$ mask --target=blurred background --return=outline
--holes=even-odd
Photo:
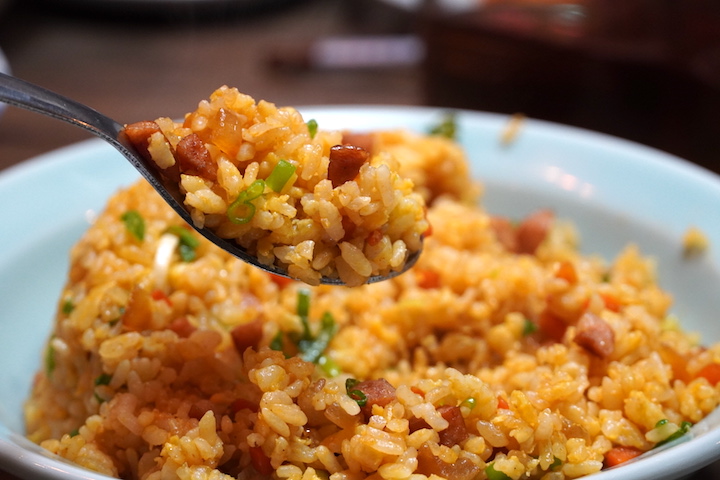
[[[604,132],[662,149],[719,172],[720,168],[720,123],[716,118],[720,103],[720,2],[713,0],[564,0],[0,0],[0,47],[15,75],[75,98],[122,122],[165,116],[181,116],[223,83],[259,98],[283,105],[362,104],[434,105],[524,115]],[[0,119],[0,169],[87,136],[83,131],[11,107]]]
[[[650,145],[720,173],[720,2],[714,0],[89,0],[0,0],[0,68],[87,104],[121,122],[182,116],[224,83],[256,98],[293,106],[336,104],[426,105],[463,108],[527,116],[591,129]],[[80,129],[16,108],[5,108],[0,117],[0,170],[91,136]],[[720,466],[714,464],[691,478],[720,478]],[[2,480],[12,477],[0,471]]]

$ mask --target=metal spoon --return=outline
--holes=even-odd
[[[172,208],[190,225],[206,238],[215,244],[243,261],[276,275],[291,278],[286,270],[274,265],[266,265],[259,262],[258,258],[250,254],[234,242],[221,238],[208,229],[194,227],[190,214],[183,203],[183,195],[178,185],[163,178],[154,166],[144,159],[125,138],[121,133],[123,125],[85,105],[48,90],[15,77],[0,73],[0,101],[12,105],[52,117],[84,129],[106,141],[119,151],[140,173]],[[415,264],[420,254],[420,249],[410,255],[401,271],[394,271],[385,276],[370,276],[368,283],[385,280],[401,274]],[[333,285],[344,285],[338,277],[322,277],[319,283]]]

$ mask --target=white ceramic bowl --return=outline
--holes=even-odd
[[[581,234],[583,251],[612,258],[629,242],[637,243],[644,253],[658,258],[660,283],[675,295],[674,311],[688,330],[700,332],[705,343],[720,341],[719,296],[720,224],[720,180],[708,171],[658,151],[603,135],[537,121],[526,121],[512,145],[503,146],[499,140],[509,118],[492,114],[458,112],[460,139],[471,157],[473,173],[487,185],[483,203],[491,212],[519,217],[540,207],[552,207],[560,217],[573,220]],[[0,202],[3,247],[0,251],[0,400],[0,468],[31,479],[89,479],[104,478],[55,458],[23,438],[22,405],[40,362],[42,346],[49,332],[60,290],[66,275],[68,250],[84,231],[93,215],[119,186],[127,185],[139,177],[129,164],[110,147],[99,140],[83,142],[24,163],[0,173],[0,197],[13,200]],[[720,413],[715,412],[676,445],[656,451],[624,466],[599,473],[591,478],[599,480],[657,480],[678,478],[720,458]],[[424,132],[441,118],[442,110],[406,107],[322,107],[301,109],[306,119],[315,118],[321,127],[363,129],[405,127]],[[690,261],[681,259],[681,236],[690,225],[703,229],[713,245],[703,258]]]

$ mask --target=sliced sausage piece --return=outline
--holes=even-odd
[[[437,408],[437,410],[449,424],[448,428],[439,432],[440,444],[450,447],[461,443],[467,439],[469,435],[460,408],[457,406],[444,405]]]
[[[362,165],[370,158],[369,152],[363,148],[351,145],[336,145],[331,148],[329,157],[328,176],[334,188],[356,178]]]
[[[176,148],[176,158],[181,172],[186,174],[198,176],[213,181],[217,179],[217,167],[204,143],[198,135],[194,133],[181,138]]]
[[[157,132],[161,132],[159,125],[153,121],[142,121],[126,125],[122,132],[139,153],[147,160],[151,160],[151,157],[148,151],[148,147],[151,135]]]
[[[550,210],[539,210],[525,218],[517,228],[516,234],[517,236],[517,249],[518,253],[534,254],[539,245],[545,240],[549,232],[555,217],[554,213]]]
[[[444,460],[433,455],[431,448],[427,444],[423,444],[418,450],[417,460],[418,464],[416,472],[425,475],[429,477],[433,474],[450,480],[473,480],[480,473],[481,468],[466,457],[460,457],[453,463],[446,463]]]
[[[491,217],[490,222],[490,226],[501,245],[509,252],[516,252],[518,249],[518,241],[514,225],[512,223],[508,218],[502,217]]]
[[[579,320],[577,324],[577,333],[575,334],[574,341],[589,352],[602,358],[606,358],[614,352],[614,332],[607,322],[597,315],[590,313],[585,313]]]
[[[186,338],[190,336],[196,329],[184,315],[173,320],[170,324],[168,328],[176,333],[180,338]]]
[[[252,347],[257,347],[262,338],[263,332],[263,321],[259,318],[255,320],[235,327],[231,331],[231,336],[236,350],[242,355],[246,349]]]
[[[356,132],[343,132],[342,141],[342,145],[351,145],[362,148],[368,152],[372,152],[374,148],[375,138],[372,133]]]
[[[361,382],[354,386],[353,390],[359,390],[365,395],[366,401],[365,405],[360,408],[365,417],[368,418],[372,415],[372,406],[377,404],[384,407],[392,401],[396,399],[396,389],[386,379],[378,379],[376,380],[368,380]]]

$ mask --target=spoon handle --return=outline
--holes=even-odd
[[[53,92],[15,77],[0,73],[0,101],[12,105],[46,115],[83,128],[111,143],[117,148],[127,148],[118,141],[118,135],[123,127],[117,122],[89,107]]]

